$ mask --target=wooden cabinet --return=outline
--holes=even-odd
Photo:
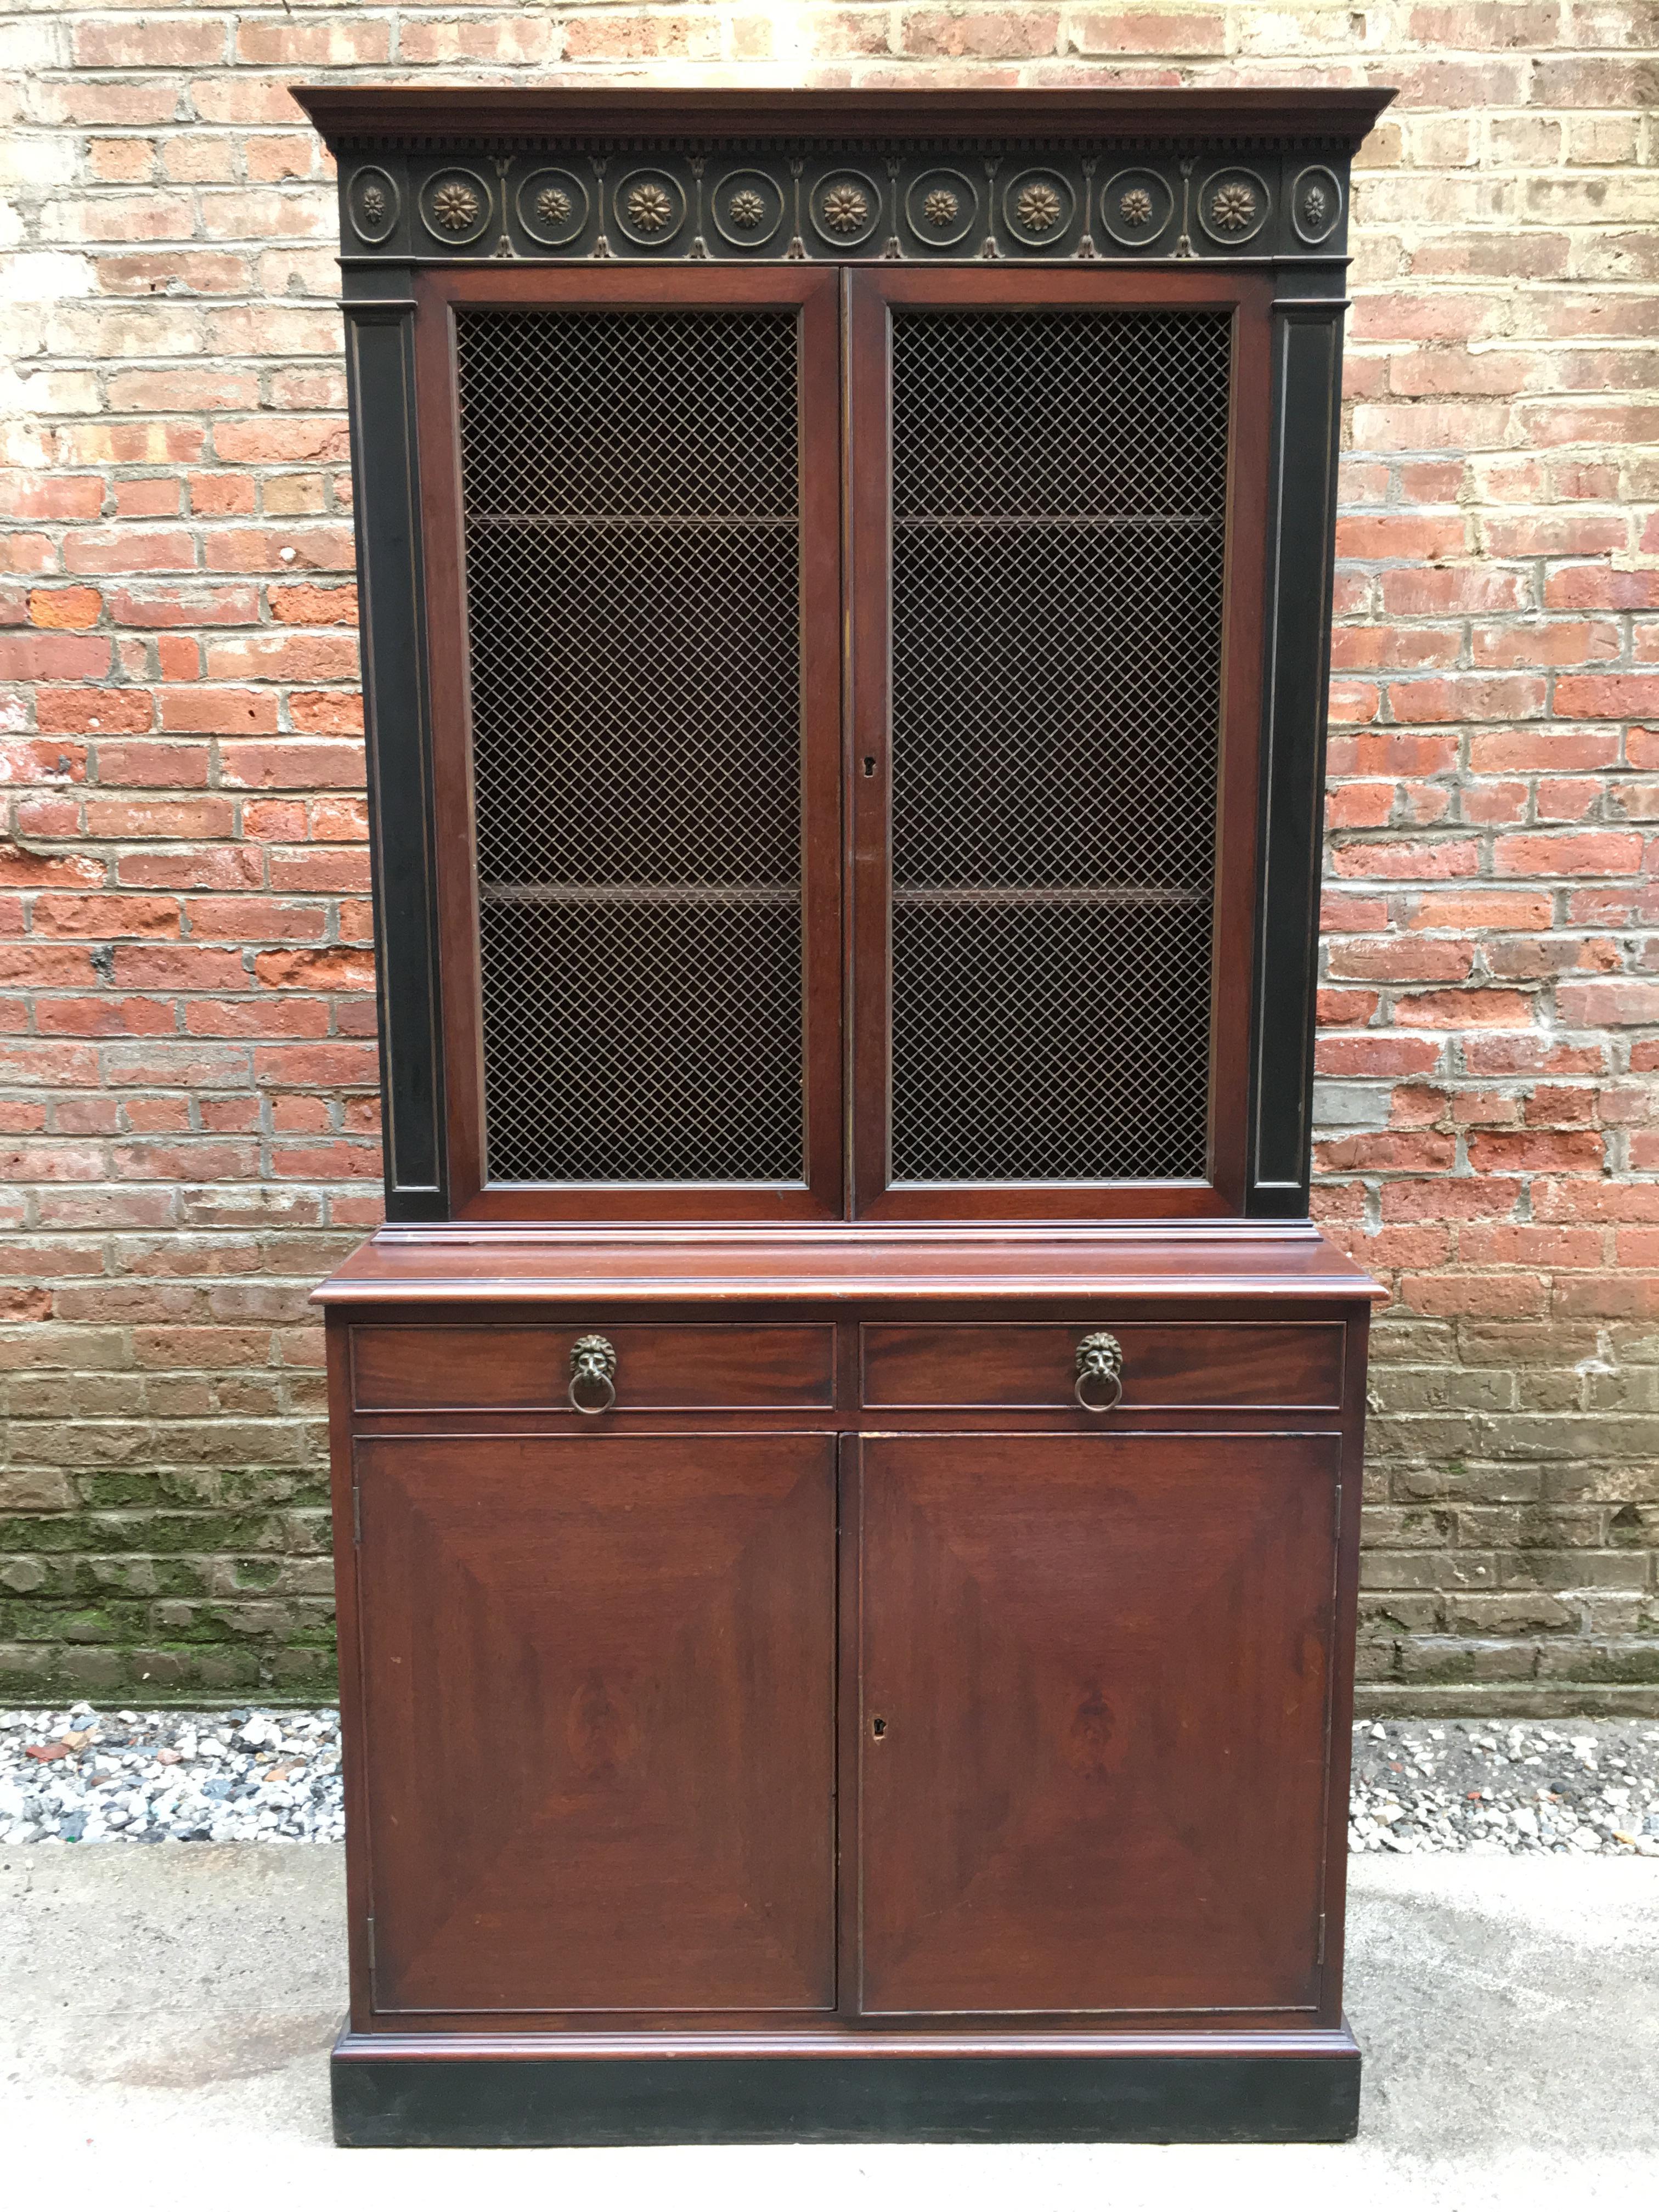
[[[1028,1436],[996,1433],[865,1438],[859,1454],[860,2010],[872,2014],[1313,2014],[1320,1995],[1340,1462],[1337,1439],[1298,1433]]]
[[[352,2013],[333,2057],[336,2132],[347,2143],[1339,2137],[1356,2124],[1359,2055],[1340,2008],[1344,1838],[1369,1281],[1309,1220],[1316,915],[1350,158],[1389,94],[1364,90],[812,92],[329,88],[298,93],[338,160],[375,879],[388,1221],[325,1285],[346,1762]]]
[[[371,1982],[375,2013],[386,2016],[821,2011],[834,2006],[835,1443],[827,1437],[386,1437],[362,1443],[355,1466],[364,1729],[376,1750],[367,1776],[364,1844],[374,1868]]]

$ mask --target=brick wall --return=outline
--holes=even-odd
[[[0,1689],[175,1694],[322,1689],[331,1664],[318,1342],[305,1292],[378,1215],[372,1000],[332,188],[286,79],[634,75],[836,82],[1388,82],[1403,89],[1360,171],[1336,653],[1319,1211],[1395,1294],[1379,1329],[1363,1668],[1371,1701],[1447,1708],[1659,1710],[1659,903],[1650,866],[1659,816],[1659,180],[1654,173],[1659,10],[1641,0],[1427,6],[73,6],[0,15],[10,66],[0,176],[0,293],[8,435],[0,489],[0,744],[9,841],[0,853],[0,1143],[6,1150],[0,1360],[9,1443],[0,1484]]]

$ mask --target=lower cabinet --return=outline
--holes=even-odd
[[[357,1547],[374,2006],[381,2013],[814,2011],[835,2004],[836,1443],[832,1436],[381,1437],[356,1443]]]
[[[862,2009],[874,2014],[1302,2009],[1317,2002],[1340,1443],[1333,1435],[1177,1435],[875,1437],[860,1446],[861,1675],[860,1828]]]
[[[872,2015],[1307,2011],[1318,2002],[1340,1446],[1334,1434],[906,1434],[842,1439],[850,1579],[837,1595],[837,1441],[832,1435],[615,1433],[360,1437],[355,1462],[374,2010],[378,2014],[823,2014],[837,2009],[836,1674],[856,1705],[857,1788],[842,1790],[839,1911],[855,1913],[860,1966],[838,2009]]]

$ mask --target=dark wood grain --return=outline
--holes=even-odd
[[[1211,137],[1333,140],[1356,147],[1395,93],[1375,87],[1057,88],[1036,90],[910,88],[817,90],[796,88],[415,86],[301,85],[290,92],[330,144],[389,143],[404,137],[425,144],[494,137],[595,138],[665,134],[674,143],[703,136],[742,137],[962,136],[1023,138],[1120,134],[1188,143]]]
[[[829,1408],[835,1403],[835,1331],[829,1326],[617,1325],[599,1315],[564,1327],[370,1325],[352,1330],[353,1403],[362,1412],[416,1409],[540,1409],[588,1425],[568,1403],[571,1346],[580,1335],[605,1334],[617,1352],[615,1412]]]
[[[860,1803],[861,2008],[866,2013],[1047,2014],[1276,2008],[1311,2015],[1317,2008],[1340,1449],[1330,1437],[1214,1435],[1179,1437],[870,1438],[860,1445],[863,1653]]]
[[[840,327],[836,271],[828,269],[518,266],[425,270],[416,278],[417,368],[433,703],[434,778],[441,828],[438,884],[452,1207],[456,1217],[489,1220],[807,1220],[842,1215],[841,871]],[[455,308],[665,309],[675,307],[798,307],[800,318],[801,648],[805,1182],[774,1184],[490,1184],[486,1178],[466,630],[453,327]]]
[[[1175,1328],[1125,1322],[1106,1310],[1089,1318],[1055,1323],[1003,1320],[985,1323],[866,1324],[862,1329],[862,1403],[870,1408],[1003,1407],[1012,1409],[1075,1407],[1076,1348],[1083,1334],[1102,1328],[1115,1333],[1123,1354],[1121,1415],[1152,1407],[1335,1407],[1340,1403],[1344,1332],[1339,1326],[1190,1323]],[[1119,1414],[1088,1416],[1097,1426],[1110,1424]]]
[[[617,1304],[690,1299],[757,1306],[808,1304],[957,1304],[966,1301],[1006,1308],[1039,1299],[1061,1301],[1060,1313],[1109,1304],[1256,1299],[1269,1303],[1382,1298],[1382,1287],[1310,1226],[1164,1225],[1154,1230],[1030,1231],[991,1226],[927,1231],[871,1226],[825,1229],[789,1237],[757,1231],[642,1230],[623,1234],[384,1230],[363,1245],[313,1296],[319,1304],[607,1300]]]
[[[978,155],[1266,161],[1275,234],[1197,261],[986,260],[962,265],[664,260],[514,262],[400,229],[384,255],[350,246],[353,165],[343,163],[347,287],[380,352],[352,406],[392,394],[398,419],[380,439],[420,492],[376,508],[380,568],[401,597],[368,592],[366,664],[410,726],[376,737],[425,768],[410,653],[429,665],[431,787],[396,794],[380,871],[398,1206],[423,1224],[381,1231],[325,1285],[346,1812],[352,2021],[333,2063],[342,2141],[547,2142],[1338,2137],[1353,2131],[1359,2056],[1340,2018],[1343,1902],[1368,1307],[1384,1294],[1305,1218],[1314,902],[1344,248],[1296,238],[1281,147],[1341,166],[1391,95],[1371,88],[863,88],[304,87],[299,98],[335,147],[384,149],[405,193],[441,158],[510,164],[545,147],[763,160]],[[889,1170],[889,319],[893,307],[1211,308],[1233,325],[1206,1170],[1184,1182],[892,1187]],[[486,1176],[455,312],[687,308],[795,312],[799,335],[805,1168],[799,1182],[737,1186],[491,1186]],[[1124,1348],[1125,1405],[1091,1416],[1072,1400],[1078,1335],[1103,1327]],[[568,1407],[570,1342],[597,1331],[618,1350],[617,1409],[589,1420]]]
[[[1082,269],[1068,266],[859,270],[848,272],[849,631],[851,641],[850,814],[852,1186],[855,1212],[864,1218],[929,1222],[964,1218],[1025,1221],[1229,1216],[1241,1210],[1245,1170],[1261,687],[1261,581],[1258,558],[1267,486],[1267,392],[1273,286],[1269,278],[1243,270]],[[895,307],[1002,309],[1073,307],[1231,310],[1236,332],[1229,486],[1212,981],[1209,1176],[1194,1182],[894,1184],[890,1179],[890,316]],[[852,772],[867,759],[873,774]]]
[[[835,2003],[833,1889],[835,1524],[834,1445],[827,1437],[707,1437],[365,1441],[357,1447],[365,1727],[374,1750],[367,1790],[377,2013],[817,2010]]]

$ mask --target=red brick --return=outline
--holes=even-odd
[[[64,588],[46,588],[32,591],[27,596],[27,619],[39,629],[65,631],[87,630],[95,626],[102,614],[102,594],[91,587],[74,586]]]
[[[381,1172],[381,1156],[377,1145],[337,1142],[328,1146],[272,1145],[271,1165],[274,1175],[307,1179],[379,1176]]]
[[[331,630],[321,634],[279,630],[209,641],[206,669],[210,677],[295,683],[354,678],[357,672],[357,641],[349,634]]]
[[[258,599],[256,586],[240,585],[204,585],[172,587],[141,586],[113,588],[109,594],[110,612],[116,623],[139,629],[252,624],[258,620]]]
[[[1474,720],[1505,720],[1545,712],[1547,686],[1543,678],[1511,676],[1505,678],[1455,675],[1419,680],[1391,680],[1388,688],[1391,708],[1395,716],[1408,721],[1454,722]]]
[[[222,414],[249,410],[258,405],[258,379],[253,372],[219,368],[168,369],[165,372],[137,369],[112,376],[108,388],[110,405],[118,411],[151,414]]]
[[[1485,1131],[1469,1139],[1469,1161],[1477,1174],[1536,1171],[1587,1171],[1600,1167],[1603,1159],[1603,1139],[1595,1131],[1524,1132]]]
[[[86,809],[88,830],[94,837],[115,841],[162,839],[226,838],[233,835],[234,825],[234,804],[229,799],[216,797],[144,803],[128,799],[88,799]]]
[[[1565,1316],[1577,1316],[1647,1320],[1659,1314],[1659,1273],[1639,1273],[1625,1269],[1618,1273],[1586,1273],[1565,1276],[1554,1285],[1553,1310]]]
[[[378,1080],[378,1054],[372,1046],[353,1043],[335,1042],[294,1047],[274,1046],[254,1054],[254,1079],[263,1085],[289,1088],[330,1088],[338,1085],[374,1085]]]
[[[77,69],[172,70],[217,63],[226,58],[227,29],[224,19],[128,18],[86,19],[71,26],[70,51]]]
[[[331,891],[362,892],[369,886],[368,864],[366,854],[348,850],[320,849],[308,852],[272,851],[269,863],[270,881],[274,890],[308,892],[314,895]]]
[[[201,898],[187,901],[185,912],[192,938],[215,939],[234,945],[317,939],[323,934],[327,923],[325,910],[318,905],[258,897]]]
[[[1591,1028],[1659,1024],[1659,982],[1623,978],[1560,984],[1555,994],[1559,1020],[1569,1028]]]
[[[1568,1047],[1548,1042],[1535,1033],[1502,1030],[1472,1034],[1464,1040],[1461,1048],[1467,1072],[1473,1076],[1548,1075],[1565,1077],[1599,1074],[1603,1071],[1605,1056],[1600,1046]]]
[[[133,1143],[112,1147],[112,1172],[122,1178],[172,1182],[252,1179],[259,1174],[259,1153],[258,1145],[203,1139],[173,1146]]]
[[[1450,1136],[1427,1131],[1411,1133],[1390,1131],[1360,1134],[1319,1145],[1316,1150],[1323,1170],[1405,1171],[1415,1173],[1453,1167],[1455,1157],[1455,1141]]]
[[[124,888],[196,889],[232,892],[257,890],[264,881],[263,857],[258,849],[246,846],[211,846],[169,850],[138,848],[117,855],[116,880]]]
[[[1416,843],[1380,842],[1340,847],[1331,858],[1337,873],[1346,877],[1375,877],[1396,879],[1434,879],[1474,874],[1479,862],[1479,850],[1470,841],[1448,840]]]
[[[375,984],[373,957],[365,950],[338,947],[316,951],[275,951],[257,954],[253,968],[260,983],[273,988],[295,988],[324,991],[372,991]]]
[[[46,477],[27,471],[0,469],[0,513],[11,520],[28,521],[82,520],[95,518],[101,513],[105,486],[101,477],[59,475]]]
[[[1344,991],[1322,988],[1317,994],[1317,1018],[1322,1028],[1328,1030],[1340,1026],[1367,1025],[1375,1018],[1380,1002],[1376,992]]]
[[[1619,757],[1619,738],[1614,732],[1535,726],[1529,728],[1474,732],[1468,740],[1470,769],[1477,774],[1510,774],[1540,771],[1558,773],[1616,766]]]
[[[1622,641],[1613,623],[1543,623],[1533,620],[1500,627],[1475,627],[1471,636],[1472,656],[1477,666],[1566,667],[1587,660],[1616,658],[1622,650]]]
[[[330,1030],[329,1008],[325,1000],[295,997],[274,1003],[268,1000],[246,1000],[218,999],[191,1000],[185,1006],[185,1028],[189,1034],[212,1036],[239,1036],[258,1040],[327,1037]]]
[[[1458,765],[1460,741],[1455,734],[1385,728],[1332,737],[1327,766],[1331,775],[1431,776],[1455,772]]]
[[[1494,842],[1493,865],[1498,874],[1535,876],[1622,875],[1633,873],[1641,865],[1644,842],[1638,834],[1607,831],[1547,833],[1502,836]]]
[[[1559,714],[1621,720],[1659,713],[1659,672],[1652,674],[1609,672],[1603,674],[1559,675],[1554,681],[1554,711]]]
[[[1463,1264],[1478,1267],[1583,1267],[1597,1266],[1603,1258],[1603,1236],[1599,1229],[1507,1223],[1468,1224],[1459,1228],[1457,1256]]]
[[[273,619],[296,626],[338,624],[355,626],[358,620],[357,594],[355,585],[325,586],[307,582],[269,586],[268,596]]]
[[[149,937],[177,935],[179,913],[174,900],[104,894],[81,897],[45,893],[35,901],[33,922],[37,932],[48,937],[108,939],[126,936]]]
[[[89,1036],[120,1036],[172,1033],[178,1024],[171,1002],[136,997],[102,996],[89,993],[85,996],[58,1000],[37,998],[34,1002],[35,1023],[42,1034]]]
[[[256,510],[258,481],[252,474],[216,471],[211,473],[193,473],[188,480],[190,510],[195,515],[251,514]]]
[[[66,532],[62,544],[64,568],[79,574],[152,574],[158,571],[189,571],[197,566],[195,542],[186,531],[145,530],[128,526],[104,531]]]
[[[1558,1181],[1540,1177],[1530,1185],[1534,1218],[1540,1220],[1629,1222],[1659,1223],[1659,1183],[1619,1183],[1596,1179],[1576,1177]]]
[[[107,636],[65,631],[13,632],[0,635],[0,680],[17,681],[94,679],[109,674],[112,658],[112,641]]]
[[[119,481],[113,488],[118,516],[153,518],[179,514],[181,506],[181,487],[179,479],[155,477]]]
[[[1390,784],[1356,783],[1333,787],[1327,792],[1325,820],[1331,830],[1386,827],[1395,813],[1395,787]]]
[[[1386,1032],[1371,1032],[1362,1036],[1320,1037],[1315,1055],[1319,1073],[1335,1077],[1343,1076],[1395,1078],[1428,1073],[1438,1067],[1443,1047],[1430,1039],[1403,1036]]]
[[[162,688],[157,694],[163,729],[237,736],[260,732],[274,732],[276,726],[276,701],[273,694],[255,690],[200,684]]]
[[[1485,566],[1406,568],[1384,572],[1380,580],[1383,611],[1389,615],[1413,616],[1463,612],[1519,611],[1528,605],[1527,580],[1521,572]]]
[[[148,731],[154,726],[154,705],[149,691],[129,689],[42,688],[36,692],[37,724],[44,731],[135,732]]]
[[[210,755],[205,745],[173,743],[163,741],[125,743],[100,738],[95,750],[100,785],[144,787],[191,787],[206,785]]]
[[[306,417],[285,413],[261,415],[216,423],[213,433],[215,450],[222,461],[251,464],[289,463],[303,460],[343,463],[349,459],[348,425],[335,416]]]
[[[1617,570],[1603,564],[1559,568],[1551,573],[1546,584],[1546,603],[1547,606],[1620,609],[1659,607],[1659,567],[1645,570]]]
[[[1394,1018],[1397,1026],[1407,1028],[1425,1027],[1462,1030],[1480,1027],[1523,1029],[1530,1026],[1535,1013],[1535,1001],[1526,994],[1486,986],[1467,990],[1402,994],[1395,1000]]]
[[[1328,970],[1334,976],[1359,978],[1382,981],[1462,981],[1471,974],[1475,950],[1472,940],[1419,937],[1356,939],[1331,945],[1328,955]]]
[[[1600,780],[1585,779],[1540,778],[1534,793],[1535,814],[1540,822],[1582,822],[1600,811],[1605,787]]]
[[[1413,1312],[1431,1316],[1509,1318],[1540,1313],[1547,1310],[1548,1294],[1544,1279],[1536,1274],[1506,1273],[1474,1275],[1452,1272],[1436,1274],[1407,1273],[1401,1278],[1399,1287],[1401,1303]]]

